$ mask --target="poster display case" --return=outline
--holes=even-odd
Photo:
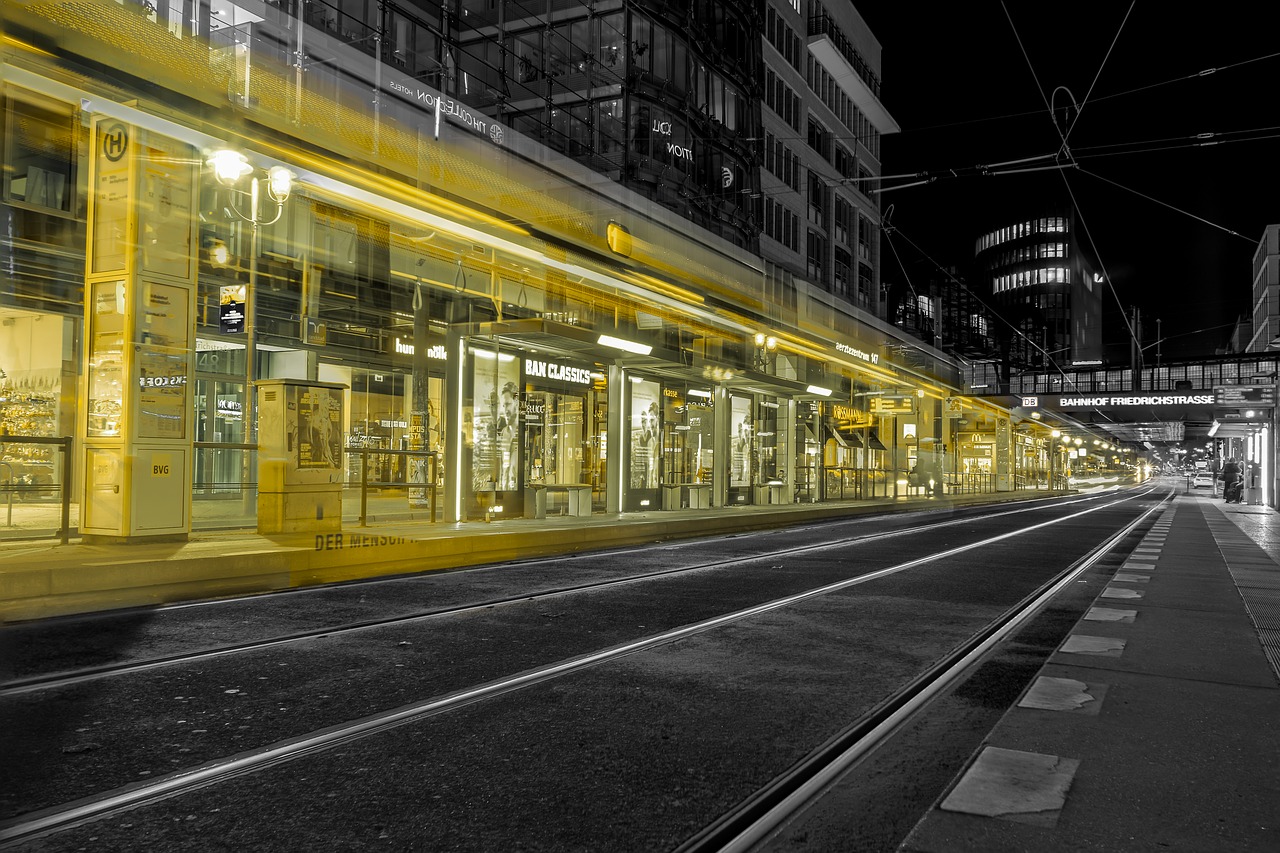
[[[268,379],[257,382],[258,408],[258,532],[264,534],[331,532],[341,530],[341,496],[344,478],[342,442],[346,385],[287,379]]]

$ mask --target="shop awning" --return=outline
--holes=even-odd
[[[826,425],[830,434],[836,441],[839,446],[861,448],[863,444],[857,428],[851,427],[842,427],[839,423],[832,419],[828,419]]]
[[[872,429],[868,434],[870,448],[874,450],[887,451],[888,449],[881,441],[878,437],[876,430]]]

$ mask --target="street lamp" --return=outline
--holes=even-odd
[[[761,332],[757,332],[754,337],[754,341],[756,349],[756,368],[762,372],[767,372],[771,359],[777,348],[778,342],[777,337]]]
[[[244,154],[227,149],[213,151],[207,161],[217,182],[229,190],[229,203],[226,209],[251,227],[248,278],[243,307],[245,342],[245,398],[242,410],[245,444],[251,446],[256,443],[256,400],[253,387],[256,378],[255,361],[255,300],[258,270],[260,227],[276,223],[283,216],[284,206],[292,191],[294,174],[282,166],[272,166],[259,176]],[[245,450],[245,484],[251,482],[250,453]],[[247,487],[243,496],[246,507],[250,504]],[[247,189],[241,188],[242,180],[249,176]],[[247,211],[240,203],[247,196]],[[269,204],[263,209],[264,194]]]

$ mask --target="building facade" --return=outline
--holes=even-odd
[[[1254,254],[1252,268],[1252,334],[1245,351],[1250,352],[1263,352],[1280,347],[1280,225],[1270,225],[1265,229]]]
[[[940,489],[959,463],[946,449],[959,422],[989,425],[984,488],[1014,487],[1008,416],[995,405],[961,398],[960,364],[884,322],[878,288],[874,205],[854,179],[878,170],[879,134],[892,128],[878,101],[878,47],[855,19],[782,4],[766,24],[751,7],[722,4],[685,30],[642,4],[549,4],[540,26],[516,20],[516,3],[480,14],[468,4],[168,3],[26,0],[5,5],[3,203],[0,346],[5,465],[31,482],[71,484],[83,533],[113,540],[182,535],[233,505],[270,532],[335,523],[328,488],[373,484],[454,521],[543,514],[550,506],[573,514],[895,496],[912,487],[909,470],[931,471]],[[802,119],[758,101],[750,73],[762,53],[806,93]],[[795,247],[822,244],[820,264],[759,224],[778,203],[794,207]],[[822,162],[787,183],[799,120]],[[721,52],[703,55],[684,42],[715,20]],[[66,464],[35,440],[61,436],[74,440]],[[742,39],[762,39],[749,57],[720,55]],[[770,126],[778,157],[759,169]],[[661,75],[689,76],[681,93]]]
[[[1100,364],[1104,356],[1101,323],[1103,282],[1081,250],[1074,218],[1069,212],[1056,215],[1016,220],[988,232],[976,240],[975,259],[984,290],[991,294],[992,303],[1008,322],[1000,334],[1004,383],[1008,383],[1008,369],[1011,364],[1035,370],[1053,364],[1076,365]]]

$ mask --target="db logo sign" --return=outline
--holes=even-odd
[[[1025,408],[1037,408],[1039,404],[1037,396],[1025,396],[1021,398],[1021,406]]]

